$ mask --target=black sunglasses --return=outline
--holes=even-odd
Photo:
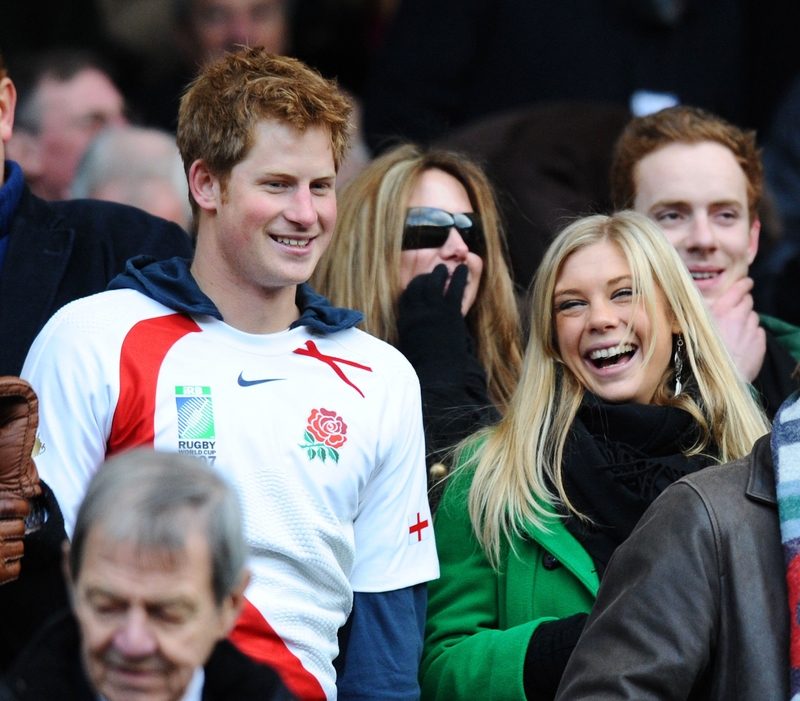
[[[438,248],[444,245],[449,235],[451,228],[455,227],[471,252],[482,255],[485,249],[485,242],[480,217],[477,213],[451,213],[441,209],[429,207],[408,208],[403,235],[402,249],[407,250],[427,248]]]

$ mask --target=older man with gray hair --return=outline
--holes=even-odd
[[[274,671],[249,659],[225,639],[241,611],[244,590],[250,578],[237,496],[221,477],[197,458],[143,450],[130,452],[106,463],[93,480],[79,511],[71,547],[65,553],[73,609],[53,619],[19,657],[7,680],[21,700],[57,699],[67,701],[265,701],[291,698]]]
[[[107,128],[92,141],[81,160],[71,187],[72,198],[90,198],[130,205],[178,224],[186,230],[190,228],[192,215],[189,200],[189,193],[182,161],[173,135],[163,130],[130,126]]]

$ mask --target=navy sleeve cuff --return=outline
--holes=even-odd
[[[427,600],[427,588],[425,583],[389,592],[355,592],[352,612],[347,622],[339,631],[339,657],[333,662],[337,672],[338,697],[340,701],[417,701],[420,697],[418,671],[422,649]]]

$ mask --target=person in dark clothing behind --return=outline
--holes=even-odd
[[[635,107],[641,97],[654,94],[691,104],[699,104],[735,119],[742,115],[742,64],[745,30],[741,1],[708,2],[665,0],[571,0],[559,2],[532,2],[528,0],[404,0],[400,5],[369,81],[365,110],[365,131],[372,150],[382,151],[399,138],[425,144],[444,136],[447,132],[488,115],[547,101],[579,100]]]
[[[72,609],[52,618],[17,659],[5,682],[23,700],[92,701],[100,696],[108,701],[136,698],[170,701],[201,698],[208,701],[274,701],[292,698],[273,669],[253,662],[224,638],[233,627],[244,602],[244,590],[250,578],[240,512],[235,492],[204,461],[188,456],[143,450],[130,452],[107,463],[92,482],[80,510],[68,557]]]
[[[763,301],[770,312],[793,324],[800,324],[800,220],[800,76],[798,74],[774,114],[765,138],[762,157],[767,185],[779,213],[783,231],[773,250],[769,252],[762,269]]]
[[[364,330],[396,346],[409,359],[420,379],[430,487],[447,475],[446,456],[450,449],[477,429],[499,420],[515,387],[521,363],[519,320],[512,283],[504,255],[504,242],[492,190],[483,172],[463,155],[440,150],[423,151],[408,144],[383,155],[346,186],[341,195],[336,233],[311,282],[334,303],[364,311]],[[430,493],[431,510],[436,508],[441,489]]]
[[[717,116],[695,107],[678,106],[644,117],[634,118],[623,132],[617,144],[611,168],[612,199],[617,210],[631,207],[654,220],[681,256],[706,301],[737,367],[759,392],[767,415],[772,419],[783,402],[799,386],[791,375],[800,356],[800,328],[753,311],[752,282],[747,273],[758,249],[760,226],[758,210],[763,188],[763,172],[753,132],[744,131]]]
[[[38,399],[29,384],[17,377],[0,377],[0,674],[6,671],[19,653],[49,616],[67,605],[67,592],[61,565],[61,546],[66,537],[63,518],[50,488],[39,477],[31,455],[40,448],[36,438],[38,423]]]
[[[73,300],[103,291],[110,280],[123,271],[127,259],[140,254],[148,254],[160,259],[192,255],[191,240],[180,227],[131,207],[109,203],[84,200],[48,203],[34,195],[24,183],[22,170],[18,164],[5,158],[4,147],[12,137],[16,99],[15,85],[6,74],[0,55],[0,162],[4,162],[4,168],[0,173],[0,339],[0,375],[18,375],[30,345],[47,320],[60,308]]]
[[[464,153],[480,163],[496,191],[507,236],[512,278],[520,290],[528,288],[549,244],[562,228],[579,216],[611,212],[609,170],[615,143],[632,116],[628,109],[615,105],[581,102],[543,103],[484,118],[449,133],[437,146]]]

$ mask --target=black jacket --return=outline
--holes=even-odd
[[[0,673],[6,671],[20,652],[28,645],[34,635],[49,617],[68,605],[68,595],[62,567],[62,544],[67,539],[63,518],[54,495],[46,483],[40,482],[43,493],[42,500],[48,514],[48,519],[40,530],[27,534],[24,539],[24,551],[20,575],[16,580],[0,586]],[[0,691],[0,701],[4,698]]]
[[[123,271],[127,259],[140,254],[148,254],[160,259],[193,255],[189,237],[179,226],[132,207],[113,203],[88,200],[47,202],[37,197],[25,186],[12,223],[6,254],[0,275],[0,375],[19,375],[29,347],[45,323],[59,308],[72,301],[104,290],[111,279]]]
[[[595,607],[564,674],[556,701],[635,699],[639,701],[699,699],[706,701],[784,701],[789,698],[789,615],[786,578],[777,511],[772,455],[768,436],[758,440],[750,456],[722,466],[706,468],[673,484],[654,502],[628,540],[616,550],[601,585]]]
[[[6,686],[21,701],[97,701],[85,676],[80,659],[80,639],[77,621],[69,611],[65,610],[51,620],[19,658],[6,678]],[[226,639],[216,645],[206,665],[202,701],[288,701],[293,698],[272,669],[254,662],[240,652]]]

